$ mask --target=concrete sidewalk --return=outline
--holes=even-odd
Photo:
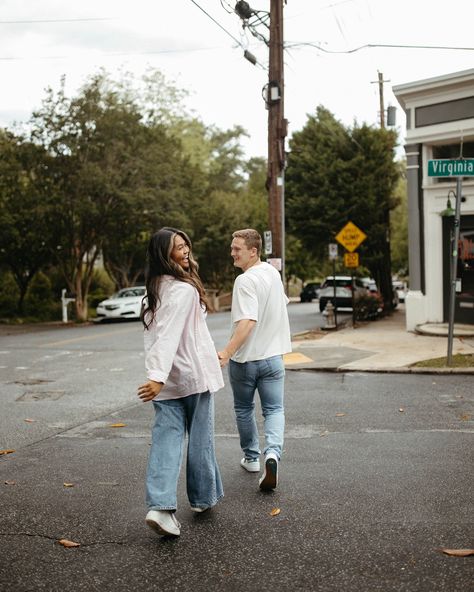
[[[474,373],[474,367],[466,368],[415,368],[411,366],[417,362],[434,358],[446,357],[448,342],[446,325],[426,325],[420,328],[421,333],[408,332],[405,327],[405,311],[401,309],[396,311],[389,317],[361,324],[355,328],[348,327],[332,332],[322,331],[294,336],[293,353],[284,357],[287,369],[306,369],[326,371],[405,372],[428,373]],[[474,327],[458,324],[455,328],[455,335],[460,335],[453,339],[453,354],[474,354]]]

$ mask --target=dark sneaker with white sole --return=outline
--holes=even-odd
[[[265,490],[270,490],[275,489],[278,483],[278,464],[279,460],[276,454],[271,452],[266,455],[265,460],[264,472],[262,476],[259,481],[259,485],[260,489]]]

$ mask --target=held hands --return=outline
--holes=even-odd
[[[231,356],[228,351],[224,349],[223,351],[217,352],[218,357],[221,368],[225,367],[228,363]]]
[[[137,396],[144,402],[148,402],[155,398],[159,393],[163,387],[163,383],[160,383],[150,380],[142,385],[138,387]]]

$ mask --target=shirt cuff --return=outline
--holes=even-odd
[[[168,376],[163,373],[158,371],[151,371],[147,373],[147,375],[148,379],[153,381],[158,382],[165,384],[167,377]]]

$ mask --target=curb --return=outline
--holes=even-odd
[[[446,367],[442,368],[413,368],[409,367],[389,368],[385,367],[379,368],[354,368],[332,367],[317,367],[295,368],[286,367],[286,371],[298,371],[321,372],[344,373],[356,372],[363,373],[377,373],[386,374],[390,373],[397,374],[424,374],[441,375],[443,374],[470,375],[474,374],[474,367],[462,368],[450,368]]]

